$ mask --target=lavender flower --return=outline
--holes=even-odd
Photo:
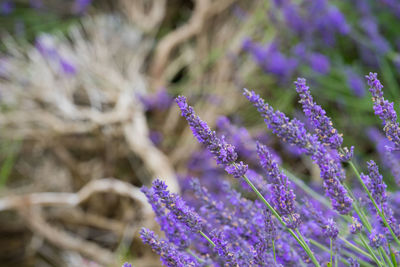
[[[375,162],[371,160],[371,161],[367,162],[368,172],[369,170],[369,175],[367,175],[361,174],[361,177],[371,193],[375,201],[380,205],[385,202],[386,202],[387,198],[386,193],[386,185],[383,181],[382,175],[379,172],[378,167]]]
[[[12,13],[14,11],[15,7],[15,3],[11,0],[5,0],[7,1],[3,1],[0,5],[0,14],[4,15],[8,15]]]
[[[373,228],[369,236],[370,245],[374,248],[378,248],[384,244],[385,240],[385,236],[381,233],[374,229]]]
[[[199,232],[203,229],[203,224],[202,220],[197,213],[193,211],[190,207],[188,207],[183,199],[177,195],[169,192],[166,185],[163,181],[157,179],[153,183],[153,187],[154,192],[161,200],[174,215],[176,220],[182,223],[188,227],[188,230],[195,232]]]
[[[313,126],[321,142],[328,145],[333,149],[337,149],[341,147],[343,141],[342,137],[333,126],[331,119],[327,116],[325,111],[317,104],[313,100],[313,98],[310,93],[309,88],[306,84],[306,80],[303,78],[298,78],[295,83],[297,91],[300,97],[300,103],[302,104],[303,110],[305,114]]]
[[[382,175],[379,172],[378,167],[375,162],[371,160],[371,161],[367,162],[367,165],[369,173],[368,175],[361,174],[361,177],[366,185],[376,203],[377,203],[379,209],[383,212],[388,223],[391,228],[396,236],[400,236],[400,227],[394,215],[392,209],[388,205],[387,200],[386,185],[383,181]]]
[[[400,184],[400,151],[392,151],[391,147],[395,147],[394,146],[393,142],[389,141],[378,129],[374,128],[370,128],[367,133],[370,140],[376,143],[376,149],[380,157],[381,162],[383,163],[385,167],[389,168],[397,184]]]
[[[240,266],[236,259],[235,254],[233,251],[231,251],[226,240],[224,240],[224,236],[222,232],[216,232],[212,234],[212,239],[213,241],[216,245],[216,247],[214,248],[227,266],[239,267]]]
[[[297,228],[300,222],[299,216],[296,212],[295,201],[295,196],[294,192],[290,188],[290,183],[284,173],[280,171],[278,166],[276,162],[272,159],[272,154],[268,151],[267,147],[258,143],[257,146],[257,152],[259,156],[261,164],[263,168],[267,175],[267,179],[271,184],[272,198],[272,202],[275,208],[281,216],[285,219],[287,224],[289,228]]]
[[[122,267],[132,267],[132,265],[126,262],[126,263],[123,264]]]
[[[86,12],[88,8],[92,1],[93,0],[75,0],[73,8],[73,12],[74,14],[81,15]]]
[[[336,239],[339,233],[339,229],[338,229],[337,225],[332,218],[330,218],[326,219],[322,212],[316,209],[310,202],[306,201],[304,206],[303,207],[302,211],[305,217],[314,222],[322,229],[322,234],[326,237],[331,239],[334,240]]]
[[[327,74],[330,70],[330,62],[328,58],[322,54],[318,53],[312,53],[309,57],[309,62],[313,70],[322,74]]]
[[[355,234],[360,233],[362,229],[362,225],[360,221],[355,217],[352,217],[352,223],[350,225],[350,233]]]
[[[253,57],[255,61],[265,72],[274,74],[278,76],[283,81],[290,77],[294,71],[298,64],[298,62],[295,58],[289,57],[283,54],[278,48],[279,47],[276,43],[272,43],[264,46],[259,44],[254,43],[250,40],[244,40],[243,46],[244,50],[250,53]]]
[[[372,95],[372,100],[374,104],[374,108],[375,114],[379,116],[383,123],[384,127],[383,129],[386,134],[386,137],[395,144],[395,148],[393,149],[400,150],[400,129],[399,124],[397,121],[397,115],[393,108],[393,103],[388,101],[384,99],[382,91],[383,87],[377,77],[377,73],[370,73],[367,77],[368,85],[370,86],[369,90]]]
[[[159,255],[160,255],[162,262],[167,266],[173,267],[190,266],[200,266],[197,262],[193,257],[186,253],[182,252],[175,248],[173,244],[163,239],[159,239],[157,235],[154,232],[144,228],[142,228],[140,232],[141,237],[144,243],[150,245],[153,251]]]
[[[351,258],[346,259],[348,260],[349,264],[350,267],[360,267],[360,265],[357,260],[358,259]]]
[[[63,73],[69,75],[75,75],[77,73],[77,69],[76,68],[73,64],[73,63],[65,59],[60,57],[59,62]]]
[[[337,225],[333,220],[332,218],[331,218],[327,220],[326,224],[323,229],[324,234],[329,238],[334,240],[335,239],[336,239],[339,233],[339,230]]]
[[[300,148],[317,163],[321,171],[321,176],[324,181],[324,186],[327,194],[331,199],[333,207],[341,214],[346,214],[350,211],[352,204],[352,199],[347,196],[347,191],[340,183],[344,178],[344,172],[340,164],[339,159],[334,157],[334,155],[326,150],[325,146],[318,141],[318,137],[307,132],[303,123],[295,119],[291,120],[280,111],[276,111],[270,106],[258,95],[245,89],[244,94],[248,99],[257,109],[264,119],[268,127],[283,141]]]
[[[164,231],[169,241],[173,243],[179,248],[184,249],[189,247],[190,243],[188,235],[186,233],[184,225],[180,222],[176,221],[173,213],[168,213],[168,211],[162,203],[158,195],[156,195],[153,188],[142,187],[141,190],[146,196],[150,205],[151,203],[152,208],[156,215],[156,219],[160,226],[162,231]]]
[[[360,76],[355,72],[352,69],[348,68],[345,73],[346,75],[348,87],[351,89],[355,96],[356,96],[360,98],[364,97],[365,93],[365,87],[364,82]]]
[[[218,138],[215,132],[210,129],[208,125],[197,116],[194,112],[193,108],[187,104],[186,98],[182,96],[176,98],[176,101],[180,109],[181,109],[182,115],[188,122],[190,126],[193,133],[200,143],[204,144],[211,153],[217,159],[217,163],[223,165],[228,173],[232,174],[235,178],[239,178],[243,176],[246,172],[249,167],[242,162],[236,163],[237,158],[237,154],[233,145],[227,143],[224,137]]]

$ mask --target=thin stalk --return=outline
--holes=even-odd
[[[336,253],[335,258],[335,267],[338,267],[338,263],[339,259],[338,261],[339,257]]]
[[[372,227],[370,223],[369,223],[368,219],[361,208],[359,207],[357,199],[355,197],[350,189],[345,184],[344,186],[345,188],[348,192],[350,196],[353,200],[353,207],[355,211],[359,217],[363,224],[367,229],[370,233],[372,229]]]
[[[200,258],[200,257],[197,256],[192,250],[188,249],[185,250],[191,255],[200,263],[206,262],[205,261],[205,260]]]
[[[392,229],[388,223],[385,217],[379,208],[372,195],[363,181],[358,171],[352,161],[349,161],[349,163],[355,173],[357,177],[364,189],[367,193],[374,206],[382,220],[384,224],[389,230],[393,238],[400,247],[400,241],[394,233]]]
[[[359,204],[357,200],[352,193],[350,189],[346,186],[345,187],[353,199],[354,203],[353,208],[354,206],[354,209],[359,216],[364,225],[370,233],[372,230],[372,226],[368,220],[367,216],[365,214],[362,209],[362,208],[359,207]],[[380,253],[384,255],[385,258],[388,258],[388,256],[384,250],[382,248],[380,252]]]
[[[390,253],[391,259],[394,266],[394,267],[398,267],[398,266],[395,254],[393,252],[390,244],[388,241],[388,246]]]
[[[205,232],[200,231],[199,233],[214,247],[217,245],[204,233]]]
[[[320,267],[320,265],[309,247],[305,242],[301,241],[301,239],[304,239],[301,234],[297,229],[296,229],[299,235],[298,237],[293,230],[288,228],[287,228],[286,224],[281,217],[277,212],[263,196],[250,180],[248,178],[245,174],[244,176],[242,176],[246,182],[252,189],[256,194],[259,199],[263,202],[274,215],[283,226],[286,227],[289,232],[295,239],[299,244],[303,248],[314,264],[315,266]]]
[[[366,242],[361,234],[359,234],[359,237],[362,242],[366,248],[367,248],[374,260],[378,265],[382,267],[382,263],[378,260],[375,254],[372,249]]]
[[[372,256],[360,248],[350,242],[344,238],[343,237],[339,237],[348,247],[349,248],[356,252],[357,252],[367,257],[372,260],[374,260]]]
[[[347,257],[356,258],[358,258],[357,259],[360,264],[361,262],[361,266],[370,267],[375,267],[375,266],[361,259],[358,259],[359,258],[355,255],[345,250],[342,250],[342,253],[346,255]],[[322,244],[315,240],[311,239],[309,239],[311,244],[312,244],[324,251],[329,252],[329,248],[326,247]],[[340,258],[340,261],[346,264],[346,265],[350,265],[346,259]]]
[[[277,262],[276,259],[275,243],[275,240],[272,240],[272,243],[273,255],[275,263]]]
[[[394,267],[390,259],[386,254],[382,247],[380,247],[379,250],[380,255],[382,259],[382,262],[386,262],[388,266],[393,267]]]
[[[331,237],[330,240],[330,266],[333,266],[333,243]]]

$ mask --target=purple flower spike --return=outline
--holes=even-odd
[[[187,104],[186,97],[180,96],[176,98],[177,104],[181,110],[182,116],[186,119],[189,124],[194,135],[198,140],[201,143],[207,147],[211,154],[213,154],[217,161],[217,163],[223,165],[228,173],[232,175],[236,178],[240,178],[242,176],[247,172],[248,166],[242,162],[237,163],[236,161],[238,156],[233,145],[227,143],[224,137],[218,138],[215,131],[212,131],[209,127],[206,122],[202,121],[195,113],[193,108]]]
[[[141,228],[140,235],[144,243],[150,245],[153,251],[159,255],[160,255],[162,262],[167,266],[175,267],[186,266],[197,266],[197,261],[193,257],[188,254],[178,250],[173,244],[163,239],[159,239],[157,235],[154,232],[144,228]]]
[[[356,217],[352,217],[352,222],[350,226],[350,233],[355,234],[359,233],[359,231],[360,233],[362,229],[362,225],[361,223]]]
[[[167,189],[166,184],[162,181],[157,179],[153,183],[153,187],[154,192],[161,200],[173,214],[176,220],[182,223],[188,227],[188,230],[195,232],[199,232],[203,229],[203,224],[202,220],[199,215],[188,206],[182,198],[175,194],[170,193]]]
[[[330,62],[328,58],[322,54],[318,53],[312,53],[309,58],[309,62],[313,70],[322,74],[326,74],[329,73],[330,69]]]
[[[381,233],[380,233],[374,229],[373,228],[369,236],[370,244],[373,248],[378,248],[384,244],[385,240],[385,236]]]
[[[335,239],[336,239],[339,233],[339,230],[336,223],[334,222],[332,218],[328,219],[324,228],[323,229],[323,233],[329,238],[334,240]]]
[[[395,149],[400,151],[400,129],[399,124],[397,121],[397,115],[393,107],[393,102],[388,102],[383,96],[383,86],[378,79],[376,73],[370,73],[366,78],[370,87],[369,90],[372,95],[372,100],[374,104],[374,108],[375,114],[379,116],[379,117],[383,122],[383,129],[386,133],[386,137],[395,144]]]
[[[348,69],[346,72],[347,80],[347,84],[354,94],[356,96],[360,98],[364,97],[365,93],[365,85],[363,79],[355,72],[351,69]]]
[[[273,206],[278,212],[281,215],[288,221],[288,227],[293,228],[297,228],[300,222],[299,216],[296,212],[295,201],[295,196],[294,192],[290,188],[290,182],[287,178],[285,174],[279,170],[278,164],[273,160],[273,155],[269,152],[267,147],[258,143],[257,146],[257,150],[260,160],[262,166],[267,175],[267,179],[271,184],[272,198],[271,196]]]
[[[367,162],[368,172],[369,170],[369,175],[366,175],[362,174],[362,178],[366,184],[374,199],[378,204],[379,205],[383,204],[387,200],[386,191],[386,185],[383,181],[382,175],[379,172],[378,167],[375,162],[371,160],[371,161]]]
[[[360,267],[360,265],[357,260],[358,259],[351,258],[346,259],[348,260],[349,264],[350,267]]]
[[[264,119],[264,120],[267,125],[282,141],[298,147],[302,150],[302,152],[310,156],[319,167],[321,171],[321,177],[324,181],[324,186],[327,196],[331,199],[333,208],[341,214],[346,214],[351,210],[352,200],[347,194],[346,190],[341,183],[345,178],[344,171],[340,164],[340,156],[328,152],[326,148],[318,139],[318,135],[313,135],[307,132],[303,123],[296,119],[291,120],[283,113],[279,111],[275,111],[269,104],[265,103],[263,99],[253,91],[249,92],[246,88],[244,94],[248,99],[257,109]]]
[[[311,123],[315,130],[321,142],[328,145],[333,149],[337,149],[341,147],[343,140],[342,136],[338,132],[333,126],[331,119],[327,116],[325,110],[321,106],[314,102],[308,86],[306,84],[306,80],[303,78],[298,78],[295,83],[296,87],[296,91],[299,93],[300,99],[300,103],[302,104],[303,110],[305,114]]]

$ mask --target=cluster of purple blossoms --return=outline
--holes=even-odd
[[[383,124],[383,129],[389,141],[393,142],[395,146],[390,149],[400,150],[400,127],[397,121],[397,115],[393,107],[393,103],[386,100],[383,96],[383,86],[378,79],[376,73],[370,73],[366,78],[370,87],[369,90],[372,95],[372,100],[374,104],[374,111],[377,116],[382,120]]]
[[[295,266],[303,265],[328,266],[396,266],[399,259],[395,251],[400,247],[398,218],[400,214],[396,197],[386,190],[386,186],[376,164],[372,161],[367,162],[368,174],[357,174],[365,192],[354,191],[350,199],[342,184],[345,178],[341,163],[344,157],[349,157],[349,148],[345,156],[340,156],[338,150],[346,151],[342,146],[342,139],[323,109],[313,101],[304,80],[299,79],[296,84],[304,111],[315,134],[307,131],[303,123],[295,119],[291,120],[284,114],[272,108],[253,92],[246,91],[245,95],[257,108],[274,134],[287,143],[299,147],[303,153],[309,155],[320,169],[326,194],[331,198],[331,205],[320,196],[320,187],[311,188],[293,178],[280,169],[270,148],[255,140],[246,132],[243,139],[237,137],[238,129],[232,126],[226,118],[219,122],[219,130],[223,130],[226,137],[218,138],[216,133],[194,113],[193,108],[187,105],[185,98],[178,97],[177,102],[196,137],[211,154],[202,154],[205,158],[214,156],[217,162],[236,178],[234,187],[226,179],[224,172],[217,172],[207,164],[197,166],[212,169],[212,178],[193,179],[185,184],[183,198],[169,192],[165,184],[159,180],[154,181],[151,188],[142,187],[142,191],[150,202],[166,239],[160,238],[153,232],[144,228],[141,232],[142,239],[160,256],[163,263],[168,266]],[[233,140],[235,145],[242,146],[244,141],[256,146],[256,150],[247,147],[244,153],[237,154],[234,146],[225,140]],[[254,158],[252,152],[258,154],[258,164],[248,169],[243,161]],[[217,180],[215,187],[210,190],[202,185],[210,179]],[[241,169],[245,165],[247,170],[238,176],[233,168]],[[240,191],[237,187],[244,180],[246,184]],[[255,192],[258,199],[254,200],[251,192]],[[346,214],[355,212],[352,219]],[[344,225],[349,225],[349,229],[343,229]],[[296,200],[296,195],[303,197]],[[238,158],[244,160],[237,163]],[[195,208],[189,207],[188,202]]]
[[[257,109],[264,119],[268,127],[283,141],[301,148],[303,152],[310,156],[319,167],[321,172],[321,176],[324,181],[324,185],[327,196],[331,199],[333,207],[341,214],[347,214],[351,209],[352,203],[352,199],[347,195],[347,191],[340,182],[344,180],[344,171],[340,165],[339,156],[334,153],[329,153],[326,148],[318,139],[319,139],[317,135],[307,132],[303,123],[296,119],[290,120],[286,115],[279,111],[276,111],[269,105],[258,95],[245,89],[244,94],[248,99]]]
[[[350,233],[355,234],[359,233],[360,232],[361,232],[363,226],[362,225],[360,221],[356,217],[352,217],[352,223],[350,225]]]
[[[272,155],[268,150],[269,149],[265,146],[257,143],[257,152],[259,156],[261,164],[265,172],[267,181],[270,183],[270,190],[272,194],[270,198],[272,203],[279,214],[283,217],[287,224],[288,228],[297,228],[300,223],[300,217],[298,213],[296,213],[295,201],[295,195],[293,191],[290,187],[291,183],[290,182],[284,173],[279,170],[277,163],[273,160]]]
[[[224,136],[218,138],[215,131],[212,131],[207,124],[198,117],[195,113],[192,107],[188,105],[185,97],[181,96],[176,98],[176,101],[180,109],[181,109],[182,115],[187,121],[190,126],[193,133],[200,143],[206,146],[213,156],[217,159],[217,163],[223,165],[228,173],[232,174],[235,178],[239,178],[243,176],[246,172],[249,167],[242,162],[236,162],[238,156],[233,145],[226,143]]]

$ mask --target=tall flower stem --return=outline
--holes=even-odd
[[[217,245],[202,231],[198,232],[213,246],[211,247],[215,247]]]
[[[204,261],[206,260],[202,259],[195,254],[192,250],[188,249],[185,250],[192,256],[200,263],[206,262]]]
[[[275,264],[277,262],[276,259],[275,243],[275,240],[272,241],[272,247],[274,260]]]
[[[303,241],[304,239],[300,232],[296,229],[298,236],[296,234],[293,230],[286,227],[286,224],[281,217],[277,212],[263,196],[250,180],[248,178],[245,174],[243,178],[256,194],[258,198],[262,201],[278,220],[281,224],[282,225],[287,228],[288,232],[292,235],[299,244],[303,248],[314,264],[316,266],[320,267],[320,265],[309,247],[306,242]]]
[[[379,252],[383,262],[386,262],[388,266],[393,267],[394,267],[393,264],[388,256],[387,256],[382,247],[380,247],[379,250]]]
[[[347,246],[349,248],[367,257],[372,260],[374,260],[372,256],[366,252],[350,242],[344,238],[343,237],[339,237]]]
[[[400,246],[400,241],[393,231],[389,224],[388,223],[384,215],[380,209],[379,208],[371,193],[368,189],[364,182],[361,178],[360,174],[355,166],[352,161],[349,161],[349,163],[356,175],[359,181],[366,192],[367,192],[368,196],[373,204],[379,216],[381,217],[382,221],[384,224],[389,230],[392,236],[396,243]]]
[[[366,261],[363,260],[348,251],[344,250],[342,250],[342,253],[346,255],[347,257],[356,258],[362,264],[361,266],[369,267],[373,267],[375,266],[371,264]],[[325,246],[317,241],[312,239],[310,239],[310,243],[324,251],[328,252],[331,250]],[[341,261],[347,265],[349,265],[348,261],[342,258],[340,258],[340,262]]]
[[[378,259],[372,249],[367,243],[363,237],[362,234],[359,234],[359,237],[362,242],[366,248],[367,248],[374,260],[377,264],[378,266],[382,267],[382,264]]]

